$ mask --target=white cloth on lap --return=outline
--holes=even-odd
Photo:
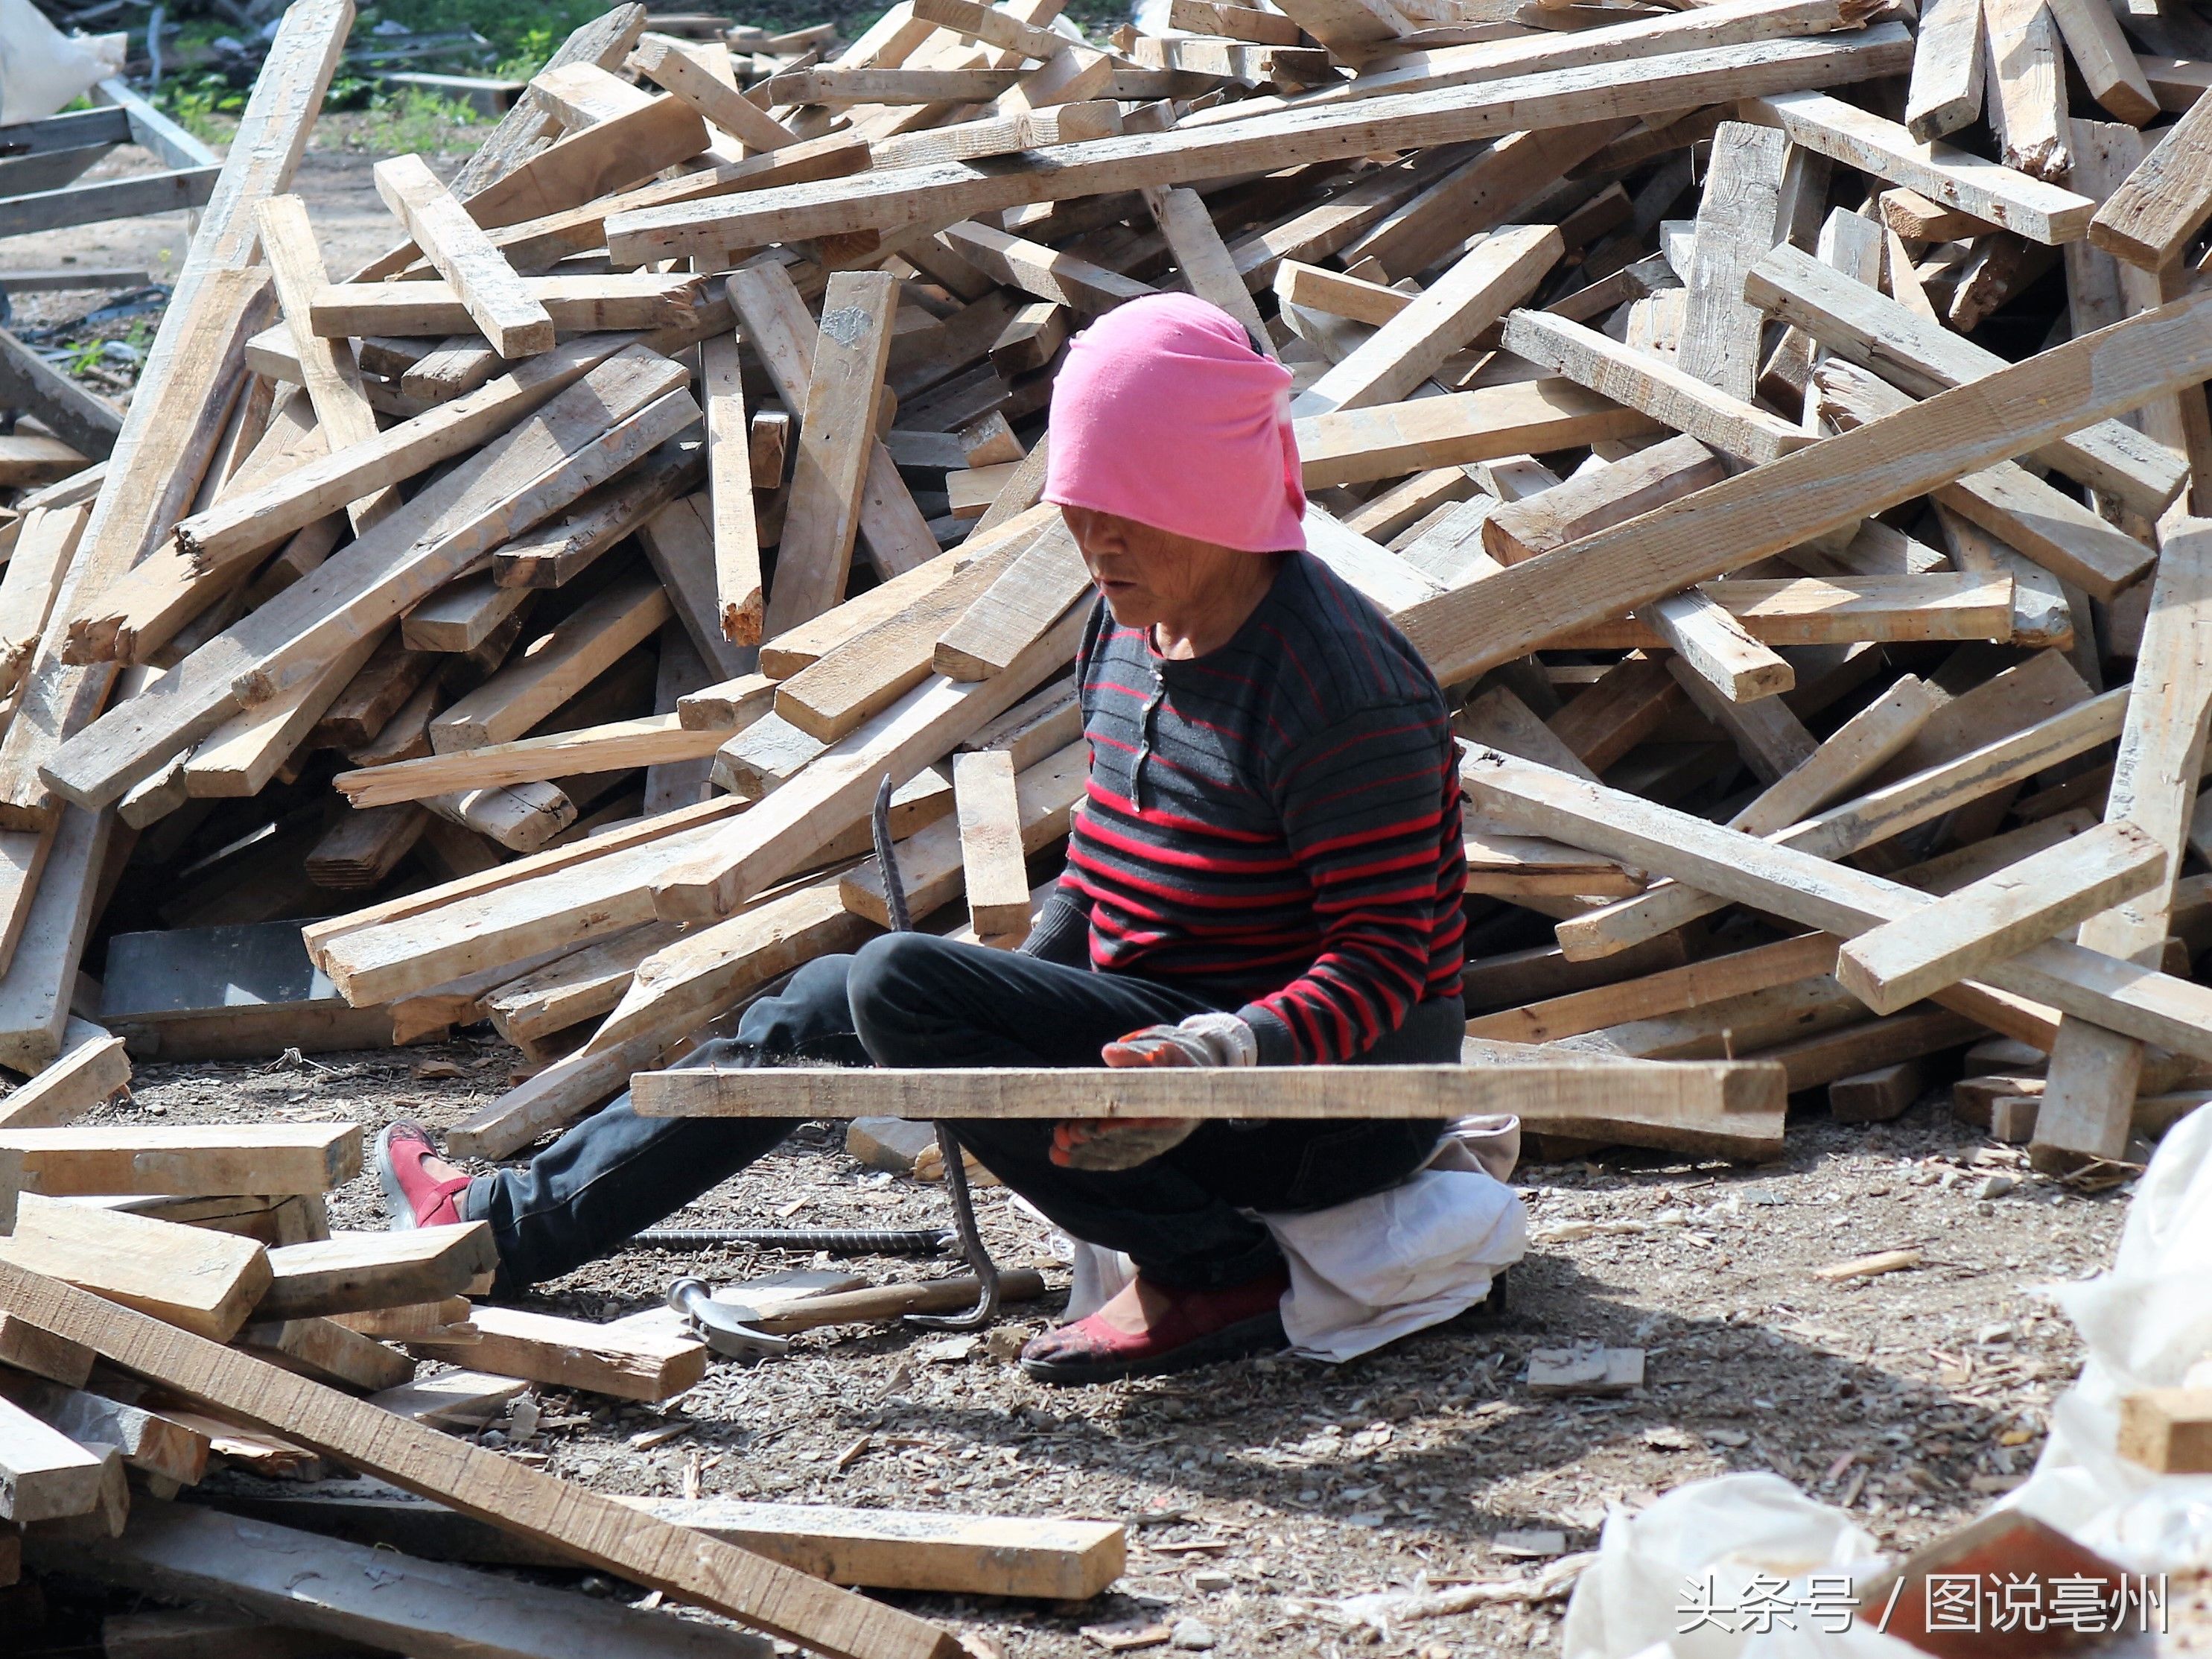
[[[1325,1210],[1299,1214],[1260,1214],[1288,1262],[1291,1283],[1282,1301],[1282,1317],[1293,1353],[1339,1364],[1457,1315],[1486,1297],[1497,1273],[1522,1257],[1527,1243],[1526,1214],[1517,1194],[1503,1181],[1517,1162],[1519,1121],[1498,1116],[1460,1120],[1447,1133],[1427,1166],[1400,1185]],[[1095,1310],[1126,1285],[1134,1270],[1127,1255],[1056,1235],[1054,1243],[1073,1265],[1073,1280],[1066,1319],[1072,1322]]]

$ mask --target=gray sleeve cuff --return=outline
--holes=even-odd
[[[1236,1013],[1255,1031],[1258,1040],[1260,1066],[1289,1066],[1297,1062],[1296,1044],[1288,1024],[1272,1011],[1253,1003],[1238,1009]]]
[[[1085,909],[1055,889],[1030,933],[1019,948],[1022,954],[1069,967],[1089,967],[1089,918]]]

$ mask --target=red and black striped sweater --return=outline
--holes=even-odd
[[[1459,997],[1463,968],[1465,867],[1458,775],[1443,698],[1431,672],[1396,628],[1319,561],[1302,553],[1286,557],[1269,592],[1229,644],[1194,660],[1161,659],[1145,629],[1120,627],[1099,604],[1076,663],[1090,760],[1087,798],[1072,830],[1068,863],[1030,951],[1078,962],[1084,934],[1093,969],[1193,983],[1237,1010],[1257,1032],[1262,1064],[1335,1063],[1353,1058],[1398,1028],[1418,1003]]]

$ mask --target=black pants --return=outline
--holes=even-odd
[[[1242,1212],[1320,1210],[1395,1184],[1421,1167],[1440,1136],[1438,1123],[1398,1121],[1206,1124],[1168,1154],[1127,1171],[1073,1171],[1049,1163],[1049,1121],[962,1121],[958,1139],[1007,1186],[1027,1198],[1070,1236],[1129,1254],[1149,1279],[1169,1286],[1207,1287],[1239,1284],[1273,1267],[1279,1258],[1267,1230]],[[819,957],[795,973],[785,991],[748,1009],[733,1044],[769,1060],[908,1066],[1095,1066],[1103,1043],[1137,1029],[1223,1006],[1189,988],[1067,967],[1006,951],[912,933],[879,937],[854,955]],[[491,1223],[508,1290],[557,1276],[610,1251],[772,1150],[795,1125],[791,1120],[641,1118],[625,1093],[521,1168],[475,1179],[461,1199],[462,1215]],[[1424,1003],[1401,1029],[1362,1058],[1365,1063],[1449,1063],[1457,1060],[1465,1023],[1460,1003]]]

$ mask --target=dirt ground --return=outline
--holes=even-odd
[[[1816,1110],[1793,1122],[1786,1161],[1749,1170],[1629,1152],[1518,1172],[1534,1239],[1502,1321],[1463,1320],[1338,1369],[1282,1358],[1137,1384],[1066,1390],[1031,1382],[1002,1354],[1010,1338],[971,1344],[914,1329],[844,1328],[799,1337],[790,1355],[752,1368],[716,1360],[702,1386],[658,1410],[547,1392],[538,1404],[553,1427],[505,1450],[604,1491],[1119,1519],[1134,1524],[1129,1571],[1110,1594],[1078,1607],[932,1596],[903,1600],[1011,1656],[1096,1654],[1084,1627],[1164,1623],[1222,1653],[1338,1654],[1381,1639],[1331,1616],[1340,1599],[1381,1589],[1533,1576],[1544,1565],[1492,1547],[1499,1533],[1557,1528],[1571,1551],[1590,1548],[1609,1504],[1636,1509],[1677,1484],[1732,1470],[1771,1469],[1850,1512],[1888,1549],[1906,1548],[1975,1515],[2033,1465],[2050,1402],[2079,1365],[2075,1334],[2033,1287],[2099,1271],[2115,1243],[2128,1189],[2083,1194],[2045,1180],[1951,1117],[1939,1093],[1890,1125],[1838,1126]],[[109,1109],[179,1121],[356,1120],[369,1135],[397,1115],[450,1125],[505,1087],[515,1054],[491,1038],[422,1049],[276,1062],[140,1066],[134,1102]],[[864,1169],[819,1125],[681,1212],[678,1224],[874,1227],[939,1224],[948,1213],[941,1188]],[[751,1250],[680,1255],[635,1249],[544,1287],[534,1305],[595,1321],[652,1308],[682,1273],[728,1283],[783,1268],[838,1266],[880,1279],[957,1271],[951,1261],[840,1261]],[[1560,1604],[1492,1606],[1395,1630],[1385,1650],[1427,1656],[1553,1648]],[[1586,1338],[1645,1350],[1646,1386],[1626,1399],[1541,1400],[1523,1386],[1529,1350]],[[1001,1322],[1026,1334],[1053,1319],[1066,1283],[1038,1233],[994,1189],[981,1195],[984,1228],[1001,1265],[1042,1265],[1054,1294]],[[1814,1268],[1908,1244],[1925,1252],[1917,1270],[1830,1284]],[[373,1176],[334,1195],[333,1224],[374,1228],[386,1220]]]

